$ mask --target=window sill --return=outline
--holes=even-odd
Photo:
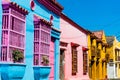
[[[51,67],[49,66],[34,66],[33,68],[34,72],[34,76],[35,80],[45,79],[48,79],[51,69]],[[38,79],[38,78],[39,78],[40,79]]]
[[[5,80],[9,80],[13,79],[22,80],[23,77],[25,72],[26,65],[25,64],[13,63],[2,63],[4,62],[0,63],[1,77]]]

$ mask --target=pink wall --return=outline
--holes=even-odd
[[[87,75],[83,75],[83,56],[82,47],[86,47],[87,49],[87,35],[79,30],[71,24],[64,19],[61,18],[60,21],[60,27],[61,33],[60,40],[61,42],[65,42],[68,43],[68,44],[66,48],[65,55],[65,80],[89,80],[88,73]],[[71,44],[70,44],[71,42],[76,43],[80,45],[77,49],[78,53],[78,71],[76,76],[72,76],[71,73],[72,75],[72,62],[71,58],[72,60],[71,48]],[[60,47],[62,47],[61,45]]]
[[[50,57],[49,55],[50,59],[50,62],[51,70],[49,78],[49,80],[54,80],[54,42],[55,41],[51,40],[50,45]]]

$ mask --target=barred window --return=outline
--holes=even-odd
[[[78,66],[77,68],[78,65],[76,64],[78,63],[77,60],[77,47],[76,46],[72,46],[72,75],[76,75],[77,71]]]
[[[24,57],[24,52],[25,46],[24,48],[25,40],[25,18],[27,13],[23,10],[25,9],[17,8],[15,8],[19,6],[20,5],[16,5],[11,2],[12,3],[4,4],[2,6],[3,10],[2,21],[2,37],[1,41],[2,39],[1,44],[1,61],[11,61],[12,63],[13,59],[13,55],[12,57],[13,50],[17,50],[21,52]],[[21,60],[21,62],[24,62],[24,60]]]
[[[87,58],[87,51],[83,50],[83,75],[86,75],[88,70],[86,69],[88,68],[87,61],[88,63]]]
[[[48,66],[49,64],[49,60],[50,46],[51,37],[50,34],[51,30],[51,26],[42,21],[37,17],[37,19],[38,20],[34,21],[34,65],[39,65],[37,66],[41,65],[44,66]]]

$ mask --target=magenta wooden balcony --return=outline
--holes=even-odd
[[[0,63],[0,67],[1,79],[4,80],[22,80],[23,79],[26,67],[27,66],[23,64],[13,63]]]

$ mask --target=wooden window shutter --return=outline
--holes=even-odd
[[[77,65],[78,67],[77,62],[77,52],[76,47],[72,47],[72,75],[76,75],[77,71]]]

